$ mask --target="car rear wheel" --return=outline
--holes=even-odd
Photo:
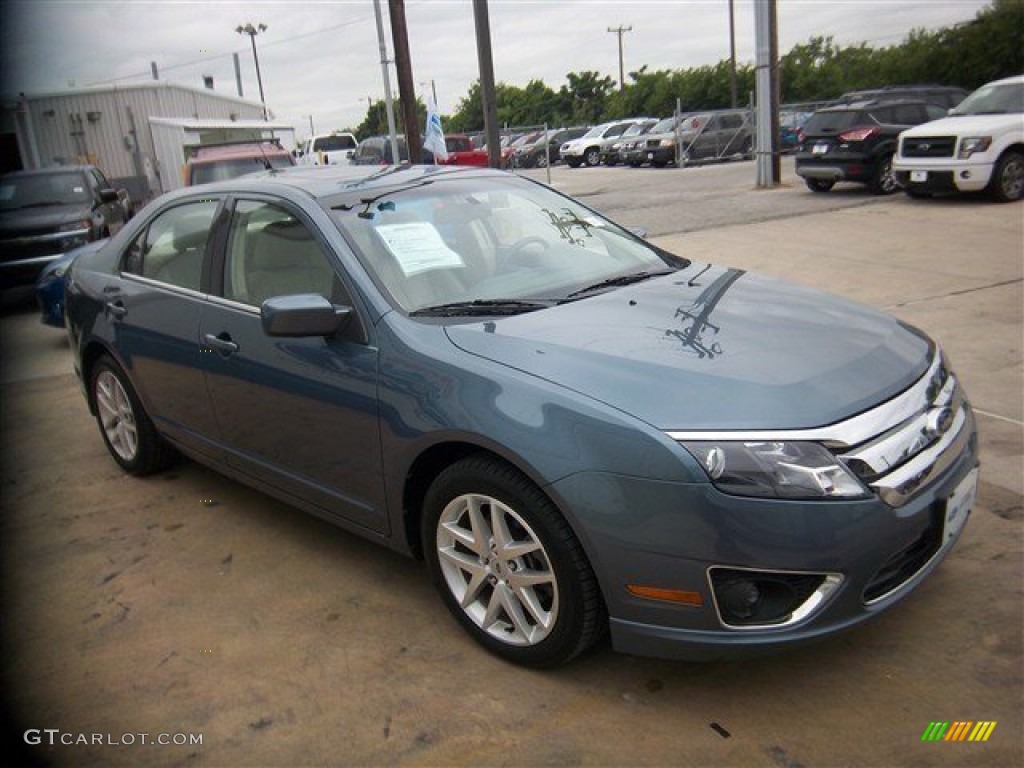
[[[829,180],[808,178],[805,181],[807,187],[812,191],[818,193],[824,193],[829,191],[834,187],[835,182]]]
[[[169,465],[174,457],[173,449],[163,441],[145,412],[127,376],[121,368],[111,357],[104,355],[95,364],[91,373],[90,395],[94,404],[97,422],[104,441],[112,457],[125,471],[135,475],[150,474]]]
[[[470,635],[490,651],[510,661],[532,667],[550,667],[565,663],[592,645],[606,628],[606,616],[595,576],[576,537],[551,501],[528,479],[513,468],[491,457],[477,456],[460,460],[441,473],[427,492],[422,521],[422,535],[428,568],[449,610]]]
[[[888,154],[879,158],[876,164],[875,170],[870,184],[870,188],[873,193],[877,195],[885,195],[892,194],[898,190],[898,186],[895,179],[892,169],[892,155]]]
[[[588,167],[597,167],[600,163],[600,153],[599,149],[595,147],[592,147],[587,149],[584,155],[584,161]]]
[[[1009,151],[1002,156],[995,166],[989,188],[990,195],[998,202],[1009,202],[1020,200],[1024,195],[1024,154],[1014,151]]]

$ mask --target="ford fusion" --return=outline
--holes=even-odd
[[[689,659],[721,658],[794,645],[846,630],[890,607],[914,589],[949,552],[964,527],[977,487],[977,436],[972,412],[945,356],[926,335],[894,318],[835,296],[665,252],[568,197],[526,179],[491,170],[404,167],[397,170],[299,169],[177,191],[152,203],[102,249],[77,257],[67,276],[67,323],[85,396],[113,460],[138,476],[162,469],[178,452],[370,539],[423,560],[450,613],[480,644],[509,661],[540,667],[565,663],[606,635],[621,652]]]

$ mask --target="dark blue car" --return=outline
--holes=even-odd
[[[65,275],[71,264],[80,254],[96,252],[107,243],[107,237],[74,249],[50,262],[43,268],[35,282],[35,291],[42,323],[63,329],[65,325],[64,318],[65,296]]]
[[[177,451],[379,543],[423,559],[450,612],[483,646],[516,663],[549,667],[577,656],[610,630],[613,647],[624,652],[683,658],[716,658],[801,643],[849,628],[903,599],[947,556],[965,524],[977,487],[977,441],[972,411],[945,357],[928,337],[894,318],[835,296],[667,253],[548,187],[497,171],[407,167],[373,173],[373,169],[296,171],[182,190],[155,201],[100,251],[77,258],[68,274],[68,328],[83,389],[112,458],[130,474],[147,474],[166,466]]]

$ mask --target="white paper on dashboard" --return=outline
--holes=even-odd
[[[434,269],[460,268],[465,266],[460,255],[448,247],[435,227],[430,222],[409,222],[405,223],[377,226],[375,230],[394,257],[405,276],[411,276]]]

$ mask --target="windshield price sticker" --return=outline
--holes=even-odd
[[[446,245],[436,228],[428,222],[411,222],[407,223],[377,226],[375,230],[388,249],[394,256],[399,266],[406,277],[437,269],[460,268],[465,266],[461,256]]]

